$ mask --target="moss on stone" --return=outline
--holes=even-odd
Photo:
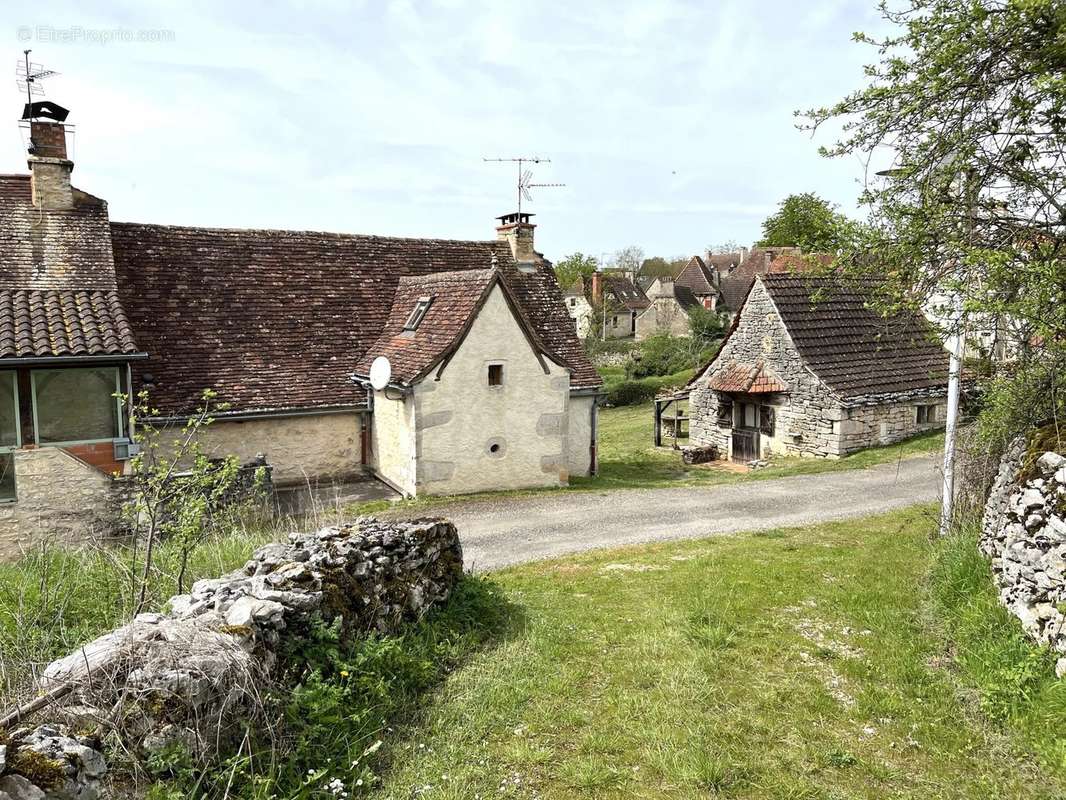
[[[30,749],[18,749],[13,755],[8,757],[8,770],[24,777],[39,788],[46,790],[59,788],[66,781],[66,769],[63,763]]]
[[[1039,473],[1037,462],[1044,453],[1049,451],[1061,453],[1066,449],[1066,433],[1053,421],[1034,429],[1028,436],[1026,450],[1021,462],[1017,475],[1020,484],[1038,477]]]

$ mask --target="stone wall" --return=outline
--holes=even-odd
[[[276,721],[276,713],[262,705],[266,690],[289,654],[298,654],[313,620],[338,621],[351,636],[390,631],[405,621],[416,620],[448,597],[463,574],[462,552],[455,526],[441,518],[388,523],[366,518],[355,523],[291,535],[288,542],[262,546],[241,569],[220,578],[195,582],[189,594],[172,597],[168,614],[144,614],[46,667],[41,682],[42,693],[66,692],[47,712],[57,723],[32,735],[19,731],[11,737],[21,749],[34,740],[66,738],[46,744],[55,769],[97,781],[104,771],[90,751],[92,743],[69,738],[68,730],[92,729],[105,723],[128,751],[146,756],[179,742],[205,762],[236,747],[246,725]],[[0,784],[20,769],[10,762]],[[67,764],[69,752],[78,754],[79,765]],[[30,775],[17,775],[9,782],[20,783]],[[68,795],[89,800],[95,793]],[[3,750],[0,746],[0,773],[4,773]]]
[[[1063,655],[1057,661],[1056,674],[1060,677],[1066,676],[1066,571],[1066,455],[1047,451],[1037,459],[1031,475],[1022,480],[1018,476],[1026,451],[1026,441],[1020,438],[1011,445],[1004,457],[987,502],[983,519],[980,549],[990,560],[1001,603],[1020,620],[1027,635]]]
[[[498,285],[489,295],[458,350],[451,357],[437,381],[434,371],[414,388],[418,494],[454,494],[478,491],[566,485],[568,479],[569,375],[566,369],[547,360],[547,375],[515,318]],[[490,364],[503,365],[502,386],[488,386],[487,370]]]
[[[114,480],[94,467],[79,460],[60,447],[14,450],[17,501],[0,504],[0,559],[12,559],[44,542],[68,544],[84,541],[105,530],[113,519]]]
[[[636,323],[635,338],[639,341],[659,333],[667,333],[674,336],[686,337],[691,334],[688,314],[673,296],[659,296],[651,298],[651,305],[637,316]]]
[[[841,438],[839,453],[846,454],[869,446],[890,444],[924,432],[944,427],[946,416],[946,404],[943,399],[944,391],[938,390],[913,396],[905,402],[899,402],[857,406],[845,408],[840,425]],[[934,422],[918,424],[916,409],[918,405],[935,405]]]
[[[598,413],[594,396],[576,396],[571,395],[569,401],[568,419],[569,425],[567,440],[568,460],[568,472],[570,476],[587,476],[591,474],[592,464],[591,452],[592,438],[599,421],[593,421]]]
[[[259,454],[263,454],[272,467],[275,486],[281,487],[328,482],[341,482],[361,476],[363,472],[360,433],[360,412],[345,412],[233,421],[219,419],[201,430],[200,439],[205,453],[212,457],[236,456],[241,463],[253,460]]]

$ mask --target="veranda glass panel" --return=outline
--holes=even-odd
[[[37,428],[37,438],[40,443],[53,443],[112,439],[119,436],[117,390],[117,368],[112,367],[33,371]]]
[[[17,404],[15,392],[16,380],[16,373],[12,371],[2,371],[0,375],[0,447],[14,447],[18,445],[18,433]]]
[[[0,503],[5,502],[10,502],[16,500],[15,474],[14,454],[10,452],[0,452]]]

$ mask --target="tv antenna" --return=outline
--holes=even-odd
[[[16,83],[19,91],[25,91],[28,105],[33,103],[33,96],[44,96],[44,90],[40,83],[43,79],[59,75],[56,71],[46,69],[40,64],[29,61],[31,50],[27,49],[24,53],[24,61],[16,63]]]
[[[528,201],[532,201],[531,188],[546,188],[565,187],[565,183],[532,183],[532,170],[524,169],[523,165],[530,164],[551,163],[551,159],[536,157],[518,157],[516,158],[483,158],[483,162],[508,162],[517,164],[517,210],[520,215],[523,197]]]

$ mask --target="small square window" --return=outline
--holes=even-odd
[[[503,365],[499,364],[488,365],[488,386],[503,386]]]
[[[408,331],[412,331],[416,330],[424,318],[430,306],[432,298],[427,296],[419,298],[404,325],[403,330]]]
[[[13,452],[0,452],[0,503],[16,502],[15,464]]]
[[[917,409],[916,418],[917,424],[928,424],[936,422],[936,405],[920,405],[916,407]]]

